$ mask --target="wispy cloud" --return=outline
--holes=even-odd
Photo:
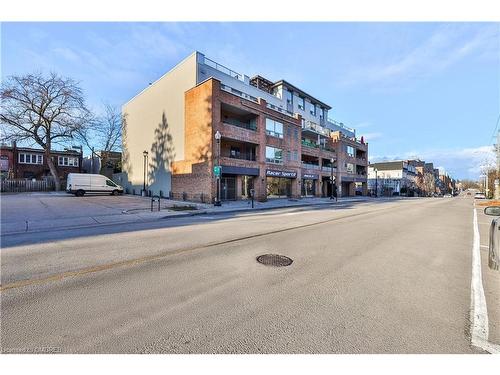
[[[498,53],[500,33],[500,24],[488,24],[478,28],[470,25],[456,24],[448,24],[439,27],[431,36],[418,46],[406,53],[395,57],[391,60],[373,65],[361,65],[346,74],[345,79],[340,82],[346,86],[364,84],[373,84],[392,87],[396,83],[400,89],[402,84],[412,80],[426,78],[443,70],[470,55],[474,54],[478,56],[495,56],[498,60]]]
[[[77,52],[73,51],[71,48],[67,47],[57,47],[52,50],[53,53],[71,62],[75,62],[80,61],[80,57]]]
[[[382,138],[383,134],[384,133],[378,132],[372,132],[370,133],[360,133],[359,136],[363,136],[366,141],[374,141],[374,140]]]
[[[439,166],[443,168],[449,173],[455,177],[460,178],[478,178],[485,168],[495,166],[495,157],[492,146],[485,145],[477,147],[458,149],[448,149],[426,150],[419,151],[415,150],[410,151],[400,154],[380,156],[382,155],[374,155],[369,157],[370,162],[386,161],[393,160],[418,159],[429,162],[433,162],[436,167]]]

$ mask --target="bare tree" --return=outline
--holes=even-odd
[[[2,83],[0,91],[1,100],[0,105],[0,124],[4,125],[2,133],[3,141],[33,141],[43,149],[49,170],[55,181],[56,190],[60,189],[60,180],[51,155],[51,149],[54,144],[63,144],[77,132],[83,129],[88,125],[91,115],[86,107],[82,90],[73,79],[60,77],[52,72],[48,77],[40,73],[21,76],[10,76]]]
[[[109,104],[105,103],[102,115],[98,116],[94,118],[90,127],[81,128],[76,132],[74,137],[80,141],[92,151],[91,157],[97,157],[101,159],[101,165],[105,167],[110,152],[116,151],[120,151],[122,147],[122,126],[123,122],[122,115],[119,109]],[[93,152],[94,148],[102,152],[98,154]]]
[[[429,173],[425,173],[424,176],[423,180],[424,190],[426,193],[427,194],[431,194],[435,192],[435,178],[433,174]]]

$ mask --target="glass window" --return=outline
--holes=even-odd
[[[236,158],[240,156],[240,149],[237,147],[231,146],[230,153],[230,157],[232,158]]]
[[[266,119],[266,133],[269,135],[280,138],[283,138],[283,124],[280,122],[267,118]]]
[[[354,157],[354,148],[351,146],[346,146],[346,151],[348,155],[348,156],[353,157]]]
[[[298,108],[302,110],[306,109],[305,108],[305,98],[299,96],[298,103]]]
[[[118,186],[113,182],[111,180],[107,179],[106,181],[106,185],[108,186],[115,187]]]
[[[43,164],[43,155],[33,154],[19,153],[18,159],[19,163],[26,164]]]
[[[354,173],[354,164],[350,163],[346,163],[345,166],[346,164],[346,169],[348,173]]]
[[[282,151],[281,149],[268,146],[266,146],[266,161],[269,162],[274,163],[278,163],[278,164],[282,163]]]
[[[287,90],[286,91],[286,96],[287,104],[293,104],[293,93],[291,91]]]
[[[310,114],[314,116],[316,116],[316,105],[312,103],[310,105]]]

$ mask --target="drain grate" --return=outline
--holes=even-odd
[[[265,255],[261,255],[256,258],[257,262],[269,266],[279,267],[292,265],[293,260],[290,258],[282,255],[274,254],[263,254]]]

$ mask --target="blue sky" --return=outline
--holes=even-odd
[[[357,129],[357,134],[368,139],[371,160],[417,157],[433,162],[457,178],[477,178],[479,165],[491,162],[492,135],[500,112],[500,24],[486,23],[282,23],[3,23],[1,30],[1,77],[35,71],[53,71],[79,80],[86,93],[89,106],[97,110],[103,101],[120,106],[147,85],[158,78],[195,49],[209,57],[241,73],[249,75],[260,74],[272,80],[286,79],[333,107],[330,116]]]

